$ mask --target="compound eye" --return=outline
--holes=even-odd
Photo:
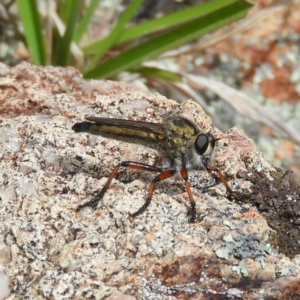
[[[195,141],[195,148],[198,154],[202,156],[206,151],[209,145],[209,139],[207,135],[205,134],[200,134]]]
[[[207,155],[211,154],[214,148],[215,144],[215,140],[213,136],[209,133],[207,134],[201,134],[196,138],[195,143],[195,149],[196,151],[200,156]]]

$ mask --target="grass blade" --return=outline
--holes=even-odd
[[[124,29],[125,26],[128,22],[131,19],[143,2],[145,0],[135,0],[130,2],[130,3],[126,9],[121,15],[117,23],[108,36],[100,41],[99,41],[98,45],[97,52],[92,59],[89,65],[88,69],[90,69],[94,67],[100,59],[108,50],[115,42],[119,37]]]
[[[32,57],[33,61],[36,65],[46,65],[46,55],[42,32],[42,28],[37,7],[36,1],[32,0],[17,0],[18,9],[23,26],[27,44]]]
[[[228,5],[236,2],[236,0],[225,0],[221,1],[217,0],[204,4],[197,5],[187,8],[183,10],[168,14],[164,16],[140,23],[123,31],[120,36],[116,43],[118,45],[131,40],[135,39],[163,30],[167,29],[173,26],[177,26],[179,25],[200,17],[217,10]],[[102,46],[103,40],[101,40],[91,44],[83,49],[84,54],[92,54],[97,53]]]
[[[225,0],[221,1],[217,0],[215,1],[211,1],[207,3],[188,7],[188,8],[175,12],[165,15],[159,18],[152,19],[141,23],[129,28],[123,32],[117,42],[117,45],[127,42],[131,40],[139,38],[146,35],[152,34],[156,32],[170,28],[172,26],[177,26],[210,13],[236,2],[236,0]]]
[[[84,16],[77,27],[76,30],[74,34],[74,39],[75,43],[79,43],[83,35],[86,31],[91,21],[92,15],[93,17],[94,12],[97,7],[99,3],[99,0],[91,0],[90,4],[85,13]]]
[[[164,80],[175,82],[182,82],[182,76],[173,72],[158,68],[154,67],[151,67],[144,66],[137,68],[129,69],[129,72],[134,72],[139,73],[145,76],[163,79]]]
[[[84,74],[85,78],[104,78],[111,77],[122,71],[138,66],[143,62],[157,56],[166,51],[172,49],[210,32],[244,16],[251,6],[248,2],[238,0],[234,3],[200,18],[195,19],[192,21],[174,29],[164,33],[122,53],[118,56],[106,61],[102,64]]]
[[[81,2],[80,0],[68,0],[71,7],[69,11],[69,16],[67,16],[67,23],[66,30],[64,35],[60,40],[60,42],[57,48],[55,49],[56,53],[55,65],[63,66],[67,66],[69,64],[70,56],[70,46],[73,39],[74,31],[76,23],[77,22],[80,10],[80,6]]]

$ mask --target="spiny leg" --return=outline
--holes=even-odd
[[[190,205],[190,207],[187,212],[189,218],[189,222],[193,223],[195,222],[196,214],[195,202],[193,198],[192,191],[191,193],[190,185],[188,181],[188,173],[186,167],[182,167],[180,171],[180,173],[185,182],[186,190],[187,191],[191,207]]]
[[[213,179],[215,179],[219,178],[225,187],[228,195],[231,197],[233,194],[231,189],[227,181],[222,173],[217,169],[216,168],[212,169],[210,167],[208,163],[208,161],[203,158],[202,161],[204,166]],[[218,173],[218,177],[217,178],[216,174],[212,172],[214,171]]]
[[[160,174],[153,179],[150,185],[147,198],[145,203],[139,210],[129,216],[134,217],[144,212],[150,204],[155,186],[156,183],[163,180],[167,179],[173,176],[176,172],[176,170],[172,169],[166,169],[168,170],[163,170]]]
[[[111,182],[115,177],[117,174],[118,170],[122,167],[126,167],[139,170],[157,172],[163,173],[165,169],[161,168],[160,168],[150,165],[138,162],[129,161],[125,161],[118,164],[111,173],[101,191],[93,198],[89,201],[77,207],[77,211],[79,211],[85,207],[89,206],[95,209],[99,202],[102,198],[109,187]]]

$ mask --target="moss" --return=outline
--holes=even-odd
[[[250,201],[266,219],[270,227],[277,232],[278,237],[269,241],[273,245],[279,246],[280,251],[291,258],[300,253],[300,245],[298,242],[300,239],[300,187],[292,180],[292,172],[288,171],[284,173],[278,168],[276,172],[272,172],[271,176],[267,176],[263,171],[258,172],[252,169],[248,178],[253,184],[251,188],[252,189],[252,193],[250,197]]]

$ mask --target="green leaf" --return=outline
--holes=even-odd
[[[86,31],[91,21],[92,15],[93,17],[94,12],[97,7],[99,3],[99,0],[91,0],[90,4],[85,13],[84,16],[77,27],[76,30],[74,34],[74,41],[77,43],[79,43],[83,35]]]
[[[245,15],[251,6],[250,4],[244,1],[238,0],[233,3],[223,8],[199,18],[197,18],[183,25],[164,33],[145,42],[122,53],[118,56],[106,61],[99,66],[91,70],[84,74],[84,78],[104,78],[111,77],[121,72],[131,68],[139,66],[143,62],[159,55],[164,52],[184,44],[216,29],[226,25],[231,22],[240,18]]]
[[[61,38],[59,43],[56,49],[55,50],[55,57],[54,64],[57,65],[62,66],[66,66],[69,64],[70,56],[70,48],[73,37],[75,27],[80,11],[80,7],[81,1],[79,0],[68,0],[69,10],[69,16],[67,16],[67,21],[65,33],[63,37]]]
[[[137,68],[129,69],[129,72],[132,72],[139,73],[145,76],[151,77],[160,78],[164,80],[176,82],[182,82],[182,76],[179,75],[170,71],[165,70],[153,67],[148,67],[144,66]]]
[[[173,26],[177,26],[210,13],[228,5],[236,2],[236,0],[218,0],[203,4],[202,4],[186,8],[186,9],[165,15],[159,18],[154,19],[143,22],[127,29],[123,31],[116,43],[114,43],[118,45],[140,37],[155,33],[159,31],[169,29]],[[92,54],[97,53],[102,46],[102,44],[106,42],[106,40],[100,40],[89,45],[83,48],[83,52],[86,54]]]
[[[46,65],[46,54],[45,47],[43,41],[42,28],[37,7],[36,5],[36,1],[32,0],[17,0],[17,3],[20,16],[24,29],[25,36],[28,47],[32,57],[33,61],[36,65]]]
[[[124,27],[136,12],[143,2],[145,0],[133,0],[135,1],[131,1],[129,5],[121,15],[117,23],[108,36],[100,41],[99,41],[97,49],[97,52],[92,59],[90,63],[88,68],[90,69],[94,67],[100,59],[110,48],[115,42],[121,34],[124,29]]]
[[[57,7],[58,13],[60,18],[63,23],[67,23],[69,17],[73,8],[74,2],[73,4],[73,0],[69,1],[70,0],[57,0]]]
[[[236,0],[218,0],[214,1],[211,1],[207,3],[188,7],[188,8],[175,12],[165,15],[161,17],[149,20],[136,25],[125,30],[117,41],[117,45],[127,42],[131,40],[163,30],[170,28],[172,26],[177,26],[215,11],[236,2]]]

